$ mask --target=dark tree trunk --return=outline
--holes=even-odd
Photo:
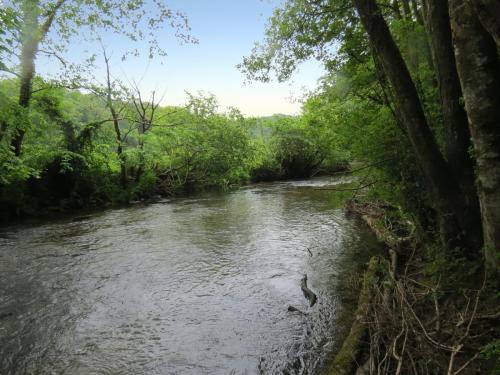
[[[126,187],[128,178],[127,175],[125,155],[123,153],[123,142],[119,125],[118,115],[114,109],[114,108],[111,104],[110,109],[112,116],[116,139],[117,145],[117,154],[119,159],[120,165],[120,182],[123,187]]]
[[[470,4],[461,0],[449,0],[452,32],[458,71],[462,87],[477,164],[478,184],[478,190],[481,208],[486,260],[488,268],[498,272],[499,265],[497,255],[500,248],[500,100],[500,64],[494,39],[484,28]]]
[[[372,56],[374,63],[375,71],[377,79],[382,91],[384,104],[388,107],[391,112],[396,124],[401,131],[406,135],[406,130],[403,125],[402,115],[399,112],[399,107],[394,107],[393,103],[395,102],[394,95],[392,88],[389,83],[378,56],[372,49]]]
[[[490,34],[494,40],[497,48],[497,53],[500,54],[500,1],[496,0],[477,0],[469,3],[474,6],[474,8],[482,25]]]
[[[461,192],[438,147],[426,120],[416,89],[406,65],[375,0],[353,0],[359,15],[373,47],[379,57],[383,68],[396,94],[395,100],[414,151],[419,166],[426,179],[429,191],[432,196],[433,204],[437,212],[443,241],[447,247],[461,246],[470,250],[476,250],[480,246],[469,233],[469,224],[467,218],[467,210]]]
[[[480,211],[476,188],[474,182],[474,168],[473,161],[469,154],[469,150],[471,146],[467,115],[460,102],[462,95],[453,48],[450,21],[447,0],[427,0],[427,17],[426,24],[432,52],[440,94],[444,131],[444,149],[445,157],[452,172],[464,191],[470,214],[474,218],[471,222],[477,222],[477,232],[480,233]]]

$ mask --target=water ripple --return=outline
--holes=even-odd
[[[149,205],[108,211],[76,221],[60,220],[42,224],[3,228],[0,236],[0,374],[198,374],[321,373],[343,330],[335,323],[350,301],[348,277],[376,246],[373,237],[353,219],[346,218],[341,209],[332,205],[328,197],[333,192],[317,190],[313,187],[337,184],[338,180],[321,179],[317,180],[254,185],[229,194],[210,194]],[[307,274],[310,288],[318,294],[319,302],[311,309],[301,292],[300,283],[303,274]],[[306,315],[287,312],[289,304],[301,309]]]

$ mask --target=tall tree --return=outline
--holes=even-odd
[[[40,19],[41,10],[38,1],[23,1],[21,5],[23,24],[21,39],[20,72],[20,82],[19,105],[28,109],[32,94],[32,84],[35,73],[35,60],[40,44],[45,38],[51,27],[57,12],[63,4],[65,0],[58,0],[55,4],[46,10]],[[21,147],[26,130],[18,128],[12,140],[12,146],[16,155],[19,156],[21,152]]]
[[[465,198],[479,224],[480,219],[478,200],[474,180],[474,170],[473,161],[469,154],[469,150],[471,146],[467,115],[461,102],[462,94],[460,83],[457,71],[455,57],[453,48],[450,21],[447,0],[426,0],[426,26],[431,47],[441,100],[441,107],[444,131],[444,155],[452,172],[461,185],[465,193]]]
[[[442,236],[446,246],[451,247],[458,246],[467,247],[471,246],[475,250],[480,246],[470,229],[471,222],[468,216],[468,210],[463,200],[463,196],[456,181],[440,151],[427,122],[418,94],[407,67],[395,42],[384,18],[375,0],[353,0],[363,25],[368,35],[370,42],[379,58],[383,68],[396,93],[395,98],[396,102],[419,165],[426,179],[433,198],[433,204],[437,211]]]
[[[159,107],[161,99],[157,102],[155,97],[156,93],[153,90],[148,101],[143,100],[141,92],[138,86],[134,82],[132,89],[132,93],[130,100],[132,103],[135,110],[135,118],[134,122],[136,123],[138,133],[139,153],[139,165],[136,175],[141,175],[145,166],[144,139],[146,132],[150,131],[155,123],[155,121],[159,119],[158,116],[155,116],[156,112]]]
[[[478,186],[487,263],[491,269],[498,271],[499,264],[498,255],[500,248],[500,102],[500,63],[494,38],[483,26],[470,2],[458,0],[449,0],[450,14],[458,71],[462,87],[477,164]],[[495,22],[500,23],[498,17]]]
[[[376,1],[358,0],[315,1],[299,0],[289,0],[284,8],[276,11],[268,28],[264,45],[256,45],[250,57],[244,59],[242,67],[250,78],[266,80],[271,69],[278,73],[278,79],[287,79],[297,63],[312,55],[323,60],[328,68],[342,72],[346,66],[364,64],[365,70],[372,48],[376,67],[380,66],[382,72],[373,76],[387,77],[387,87],[393,95],[385,95],[393,103],[396,122],[401,125],[412,146],[412,150],[420,170],[426,181],[426,190],[431,196],[430,202],[436,211],[444,244],[449,247],[459,246],[468,250],[469,256],[477,256],[482,245],[481,229],[477,230],[478,210],[474,209],[473,198],[467,202],[467,190],[460,185],[462,174],[460,162],[467,158],[467,147],[457,141],[467,141],[467,136],[460,137],[445,148],[450,151],[450,159],[458,173],[455,174],[442,153],[430,125],[429,106],[435,105],[426,98],[420,81],[418,90],[412,78],[420,79],[421,69],[411,61],[412,55],[402,53],[406,47],[404,30],[394,28],[403,34],[403,38],[398,37],[401,47],[396,42],[385,19],[392,20],[398,17],[393,7],[379,7]],[[400,1],[399,4],[407,16],[407,22],[414,22],[409,1]],[[368,35],[371,47],[367,44],[365,34],[359,29],[364,29]],[[464,131],[463,112],[460,131]],[[451,99],[456,100],[457,93],[453,91]],[[472,178],[468,177],[469,187],[472,186]],[[451,160],[459,155],[461,161]],[[408,64],[413,68],[410,75]],[[448,53],[451,41],[448,39]],[[431,70],[434,64],[430,62]]]
[[[54,58],[64,66],[75,67],[66,61],[64,54],[73,37],[92,40],[102,30],[126,37],[133,42],[139,41],[147,43],[149,58],[156,54],[165,55],[166,53],[157,40],[155,33],[167,24],[175,30],[176,36],[188,42],[195,41],[190,35],[186,19],[181,13],[174,12],[161,1],[131,0],[124,1],[116,0],[58,0],[54,1],[26,0],[13,0],[0,13],[0,20],[4,29],[0,34],[0,55],[2,59],[0,70],[18,76],[20,80],[19,104],[25,108],[29,107],[33,91],[33,80],[36,70],[35,64],[37,56],[41,53]],[[18,128],[12,140],[12,146],[17,156],[21,153],[25,129]],[[93,60],[91,55],[87,63]],[[137,50],[128,53],[136,54]],[[18,64],[14,63],[18,58]],[[9,66],[8,62],[15,66]]]
[[[114,95],[117,91],[112,81],[110,69],[110,58],[107,54],[105,49],[103,47],[103,54],[106,70],[106,84],[102,93],[105,99],[106,107],[110,111],[116,142],[116,152],[118,156],[120,165],[120,182],[123,188],[127,186],[127,171],[126,160],[123,148],[124,139],[121,133],[120,122],[120,114],[125,108],[125,101],[115,100]],[[118,103],[121,107],[117,109],[115,103]]]

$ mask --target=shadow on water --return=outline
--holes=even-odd
[[[356,297],[356,275],[360,268],[379,247],[367,228],[344,214],[334,192],[322,189],[343,181],[338,179],[324,178],[311,180],[252,185],[227,194],[209,194],[107,211],[74,220],[70,218],[50,222],[2,228],[0,237],[0,374],[207,374],[321,374],[349,326],[340,322],[351,313]],[[300,281],[305,273],[310,287],[318,296],[318,303],[310,308],[300,288]],[[287,311],[290,305],[305,313]]]

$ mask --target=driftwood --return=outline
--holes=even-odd
[[[307,275],[304,275],[304,276],[301,281],[301,288],[304,295],[309,302],[311,308],[317,301],[317,297],[315,293],[310,290],[307,286]]]
[[[290,312],[297,312],[303,315],[307,315],[307,313],[291,305],[289,305],[287,309]]]

